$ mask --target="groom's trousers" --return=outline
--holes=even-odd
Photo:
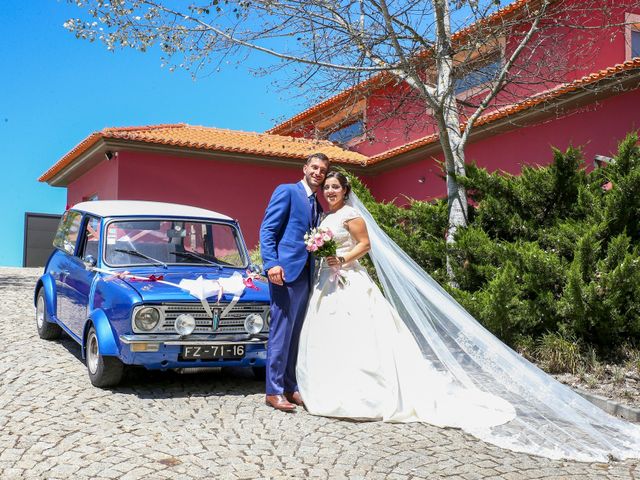
[[[297,279],[291,282],[286,282],[281,286],[269,283],[271,299],[271,314],[268,345],[267,350],[266,389],[266,395],[275,395],[297,391],[297,384],[295,374],[300,334],[306,311],[310,289],[309,266],[307,265]]]

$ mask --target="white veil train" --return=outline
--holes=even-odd
[[[462,386],[488,392],[509,402],[516,409],[516,417],[509,422],[498,426],[468,431],[480,439],[500,447],[555,459],[567,458],[582,461],[606,461],[613,459],[640,458],[640,427],[609,415],[523,358],[499,340],[481,325],[429,275],[383,232],[361,201],[351,192],[348,203],[361,212],[367,226],[371,243],[370,254],[386,297],[398,312],[403,321],[412,332],[424,356],[440,370],[446,372]]]

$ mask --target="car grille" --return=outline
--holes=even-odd
[[[270,306],[258,303],[238,303],[232,308],[230,312],[219,320],[218,328],[215,330],[212,319],[200,303],[189,304],[181,303],[164,304],[159,307],[163,312],[164,320],[157,331],[163,333],[175,333],[174,323],[176,318],[182,314],[190,314],[196,319],[196,327],[194,333],[246,333],[244,326],[244,322],[245,318],[248,314],[253,313],[260,315],[265,319]],[[227,303],[209,303],[212,312],[221,315],[228,305]],[[266,326],[263,332],[269,328]]]

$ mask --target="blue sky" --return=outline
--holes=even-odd
[[[160,67],[160,55],[156,52],[141,53],[133,51],[108,52],[101,44],[78,40],[61,26],[68,19],[79,14],[74,7],[61,0],[1,0],[0,5],[0,158],[5,177],[0,190],[0,220],[4,231],[0,238],[0,266],[20,266],[22,262],[24,212],[61,213],[66,205],[66,190],[37,182],[38,177],[91,132],[107,127],[182,122],[193,124],[252,131],[264,131],[283,116],[291,116],[304,108],[302,101],[287,99],[272,86],[273,78],[254,77],[245,66],[224,68],[218,73],[193,81],[187,72],[177,70],[173,73]],[[255,57],[251,62],[267,62],[266,58]]]

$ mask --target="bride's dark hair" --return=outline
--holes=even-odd
[[[327,174],[323,183],[323,187],[327,180],[331,178],[336,178],[340,184],[345,190],[345,195],[344,200],[348,199],[351,191],[351,186],[348,179],[345,175],[338,171],[332,171]]]

